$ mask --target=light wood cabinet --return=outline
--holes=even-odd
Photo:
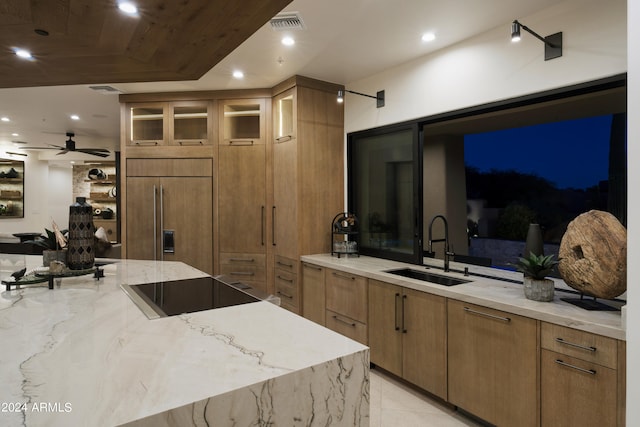
[[[265,144],[266,134],[266,122],[265,99],[238,99],[236,100],[223,100],[219,101],[220,120],[219,127],[220,131],[219,142],[222,145],[248,145]]]
[[[281,256],[276,256],[275,264],[274,281],[275,295],[281,298],[281,306],[295,313],[300,313],[300,294],[298,284],[298,260],[292,259]]]
[[[212,205],[212,168],[211,159],[129,159],[127,165],[126,192],[126,212],[130,213],[125,218],[127,231],[125,245],[127,258],[172,261],[180,261],[213,275]]]
[[[369,279],[369,343],[372,363],[444,399],[447,397],[446,302],[445,298]]]
[[[619,362],[621,356],[619,352],[625,349],[614,339],[543,322],[541,328],[541,426],[624,426],[624,406],[620,407],[619,402],[624,402],[624,387],[619,387],[620,370],[624,371],[624,364]]]
[[[273,128],[275,137],[272,148],[273,203],[271,207],[271,250],[274,262],[280,257],[299,259],[300,255],[329,252],[331,243],[330,228],[332,219],[337,212],[343,211],[344,198],[343,179],[344,174],[343,157],[344,136],[343,131],[343,106],[335,102],[335,93],[339,86],[297,76],[275,87],[272,107],[274,114]],[[273,272],[277,274],[278,267],[274,265]]]
[[[168,144],[183,146],[192,146],[211,145],[210,125],[213,121],[213,110],[211,106],[211,101],[203,100],[195,100],[193,101],[176,101],[169,104],[170,114],[172,125],[169,132],[171,138]]]
[[[126,105],[125,136],[126,145],[142,147],[147,146],[200,146],[211,145],[211,127],[213,113],[212,102],[207,100],[195,100],[191,101],[153,102],[130,103]]]
[[[368,315],[368,287],[366,278],[348,273],[327,268],[325,275],[326,326],[331,329],[366,345],[368,341],[367,319]]]
[[[448,398],[449,402],[493,424],[500,426],[538,426],[540,421],[538,389],[539,379],[539,363],[538,324],[536,320],[454,300],[448,300]]]
[[[302,262],[302,313],[304,317],[321,325],[325,326],[326,312],[325,287],[326,269],[310,263]]]

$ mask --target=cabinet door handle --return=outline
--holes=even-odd
[[[563,366],[585,373],[592,375],[596,375],[596,371],[592,369],[585,369],[565,362],[559,359],[556,359],[555,362],[556,363]]]
[[[342,274],[337,272],[333,272],[332,274],[337,277],[346,279],[351,280],[355,280],[355,277],[353,276]]]
[[[569,346],[591,352],[596,352],[597,348],[592,346],[586,346],[566,341],[562,338],[560,337],[556,337],[556,342]]]
[[[499,320],[507,323],[511,321],[511,319],[507,317],[498,316],[487,313],[474,310],[464,306],[463,310],[468,313],[482,316],[497,320]]]
[[[349,322],[335,315],[333,315],[334,320],[338,321],[339,322],[355,328],[356,326],[356,324],[352,322]]]
[[[252,146],[254,143],[254,141],[252,140],[230,140],[229,143],[230,146]]]
[[[399,313],[398,306],[398,302],[400,297],[400,293],[395,293],[395,306],[394,321],[394,325],[395,331],[399,331],[400,329],[400,327],[398,321],[398,311]]]
[[[286,135],[284,136],[275,138],[275,142],[278,143],[284,142],[288,141],[292,139],[292,135]]]
[[[261,206],[261,245],[264,246],[265,244],[265,233],[266,223],[265,206]]]
[[[272,206],[272,245],[275,246],[276,246],[276,236],[275,232],[276,224],[276,206]]]
[[[135,141],[134,144],[140,146],[157,146],[159,142],[155,141]]]
[[[322,269],[323,268],[314,265],[303,263],[303,267],[306,268],[312,269],[317,271],[321,271]]]
[[[402,333],[407,333],[407,330],[405,326],[405,306],[407,298],[407,295],[403,295],[402,300]]]
[[[203,142],[201,141],[178,141],[179,145],[184,146],[194,146],[203,145]]]

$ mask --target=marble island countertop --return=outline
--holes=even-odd
[[[515,273],[484,268],[451,262],[451,269],[464,271],[464,267],[468,267],[472,274],[468,276],[458,272],[446,273],[436,267],[442,267],[442,260],[429,260],[425,262],[433,266],[427,270],[421,266],[365,256],[337,258],[328,254],[301,256],[302,261],[414,289],[446,297],[544,321],[590,332],[625,341],[626,336],[620,311],[588,311],[560,299],[564,297],[574,298],[579,296],[557,290],[553,302],[539,302],[526,299],[521,284],[478,276],[473,273],[495,274],[511,278]],[[389,269],[408,268],[423,270],[433,273],[467,280],[471,282],[453,286],[445,286],[400,276],[385,272]],[[566,284],[558,283],[559,288]]]
[[[97,280],[90,276],[66,278],[51,291],[44,285],[0,292],[0,378],[0,426],[137,425],[196,425],[231,425],[234,421],[241,425],[286,419],[286,425],[319,425],[328,417],[351,416],[342,425],[353,425],[355,418],[364,425],[368,423],[368,348],[267,302],[262,302],[149,320],[120,288],[121,283],[134,284],[200,277],[205,274],[183,263],[119,260],[104,267],[105,278]],[[33,269],[42,257],[2,255],[0,268],[4,279],[22,263]]]

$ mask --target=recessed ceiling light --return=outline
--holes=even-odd
[[[427,32],[429,33],[424,33],[421,38],[421,39],[423,42],[427,42],[434,41],[436,37],[434,36],[436,35],[432,32]]]
[[[32,53],[27,50],[19,48],[16,48],[14,51],[17,56],[24,59],[32,59]]]
[[[81,118],[78,115],[74,114],[73,114],[69,117],[73,120],[78,120]]]
[[[138,11],[138,10],[135,4],[131,2],[127,1],[122,1],[118,3],[118,8],[124,13],[130,15],[136,15]]]
[[[1,117],[0,120],[4,122],[9,122],[10,120],[9,118],[5,116],[6,117]]]
[[[281,43],[286,46],[291,46],[295,44],[295,40],[292,37],[286,36],[282,38]]]
[[[233,77],[237,79],[242,79],[244,77],[244,73],[242,71],[238,70],[234,71],[233,72]]]
[[[16,137],[20,135],[17,133],[14,133],[10,134],[14,137]]]

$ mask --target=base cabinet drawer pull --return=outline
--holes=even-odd
[[[592,346],[586,346],[574,343],[567,341],[560,337],[558,337],[554,340],[559,343],[562,344],[576,348],[591,352],[596,352],[597,348]]]
[[[282,277],[278,275],[278,276],[275,277],[278,279],[286,282],[293,283],[294,281],[293,279],[289,279]]]
[[[156,141],[134,141],[135,145],[142,146],[156,146],[160,144]]]
[[[306,268],[312,269],[317,271],[321,271],[323,269],[320,267],[309,264],[303,264],[303,267]]]
[[[252,258],[230,258],[229,261],[232,262],[249,262],[251,263],[256,261]]]
[[[247,276],[252,276],[255,274],[252,272],[231,272],[228,274],[232,275]]]
[[[352,322],[348,322],[348,321],[342,319],[335,315],[332,315],[333,319],[339,322],[355,328],[356,326],[356,324]]]
[[[592,375],[596,375],[596,371],[592,369],[585,369],[565,362],[559,359],[556,359],[555,362],[560,365],[579,371],[585,373]]]
[[[277,294],[284,297],[289,299],[293,299],[293,296],[288,295],[280,291],[277,291]]]
[[[293,268],[293,264],[289,263],[285,263],[280,261],[277,261],[276,264],[281,266],[289,268]]]
[[[353,276],[342,274],[341,274],[337,272],[333,272],[332,274],[337,277],[338,277],[350,280],[355,280],[355,277]]]
[[[463,310],[471,314],[487,317],[493,319],[502,321],[507,323],[511,321],[511,319],[507,317],[498,316],[491,314],[474,310],[464,306]]]

